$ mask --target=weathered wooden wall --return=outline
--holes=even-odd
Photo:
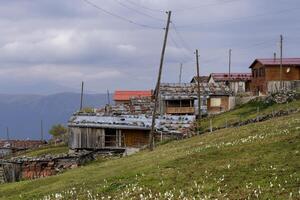
[[[124,143],[125,147],[136,147],[138,148],[148,144],[149,142],[149,131],[139,130],[122,130],[122,133],[124,137]]]
[[[255,76],[255,72],[253,78],[252,76],[251,87],[251,91],[255,93],[259,92],[258,91],[258,90],[264,94],[275,90],[278,85],[276,82],[280,81],[280,68],[278,65],[274,66],[265,66],[258,62],[253,66],[252,71],[262,69],[264,70],[264,74],[260,76]],[[290,88],[290,81],[300,80],[300,67],[288,65],[284,65],[282,68],[282,80],[287,88]],[[273,82],[269,84],[268,85],[269,82]]]
[[[97,128],[77,127],[70,127],[70,131],[69,146],[72,149],[98,149],[111,148],[134,147],[139,147],[143,146],[149,142],[149,130],[126,130]]]
[[[227,96],[210,96],[210,98],[208,100],[207,105],[207,109],[209,114],[213,114],[227,111],[229,110],[229,97]],[[211,103],[211,99],[213,98],[220,98],[221,100],[221,105],[217,107],[212,106]]]

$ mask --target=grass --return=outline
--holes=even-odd
[[[271,114],[274,111],[285,110],[297,108],[300,108],[300,100],[295,100],[295,101],[287,103],[288,104],[267,104],[261,101],[257,102],[253,102],[253,101],[236,108],[233,110],[217,115],[216,115],[211,118],[204,118],[204,119],[200,121],[200,124],[201,130],[209,130],[210,125],[210,121],[212,118],[212,124],[213,128],[225,127],[227,122],[228,125],[233,123],[245,121],[249,119],[256,118],[258,114],[258,107],[259,109],[259,115]]]
[[[18,154],[17,156],[35,157],[37,157],[47,155],[55,155],[59,154],[68,153],[69,150],[67,145],[64,145],[60,144],[58,145],[47,145],[36,149],[30,150],[28,150],[24,152]]]
[[[95,161],[88,165],[56,176],[30,181],[0,185],[0,199],[101,199],[156,199],[212,199],[300,199],[300,113],[237,128],[229,128],[205,134],[181,141],[174,141],[158,147],[152,152],[144,151],[124,158],[105,161]]]

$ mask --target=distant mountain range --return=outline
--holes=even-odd
[[[0,94],[0,139],[6,138],[6,127],[9,127],[9,135],[11,139],[40,139],[40,128],[41,120],[43,120],[45,139],[51,138],[48,132],[52,125],[60,123],[66,124],[70,116],[79,109],[80,101],[80,94],[74,93],[58,93],[60,94],[48,95],[20,95]],[[107,98],[106,94],[85,94],[83,103],[85,107],[101,107],[107,103]]]

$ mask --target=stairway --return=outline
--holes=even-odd
[[[5,182],[4,171],[3,167],[0,167],[0,184],[6,183]]]

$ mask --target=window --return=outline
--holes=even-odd
[[[210,99],[211,107],[220,107],[221,105],[221,98],[212,98]]]

